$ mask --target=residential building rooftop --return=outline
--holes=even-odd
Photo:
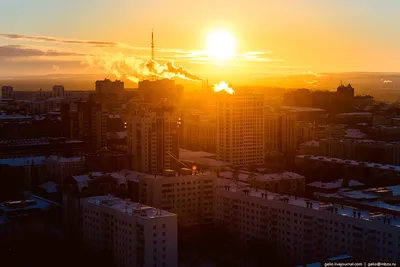
[[[164,217],[175,216],[177,215],[160,209],[159,209],[128,201],[118,198],[110,196],[97,196],[91,197],[85,199],[88,203],[113,210],[122,213],[126,213],[127,215],[140,217],[150,219]]]

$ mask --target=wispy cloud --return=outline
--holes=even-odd
[[[0,46],[0,58],[13,58],[28,57],[47,56],[51,57],[70,56],[80,56],[84,55],[84,54],[73,52],[62,51],[51,49],[45,49],[27,46],[15,45],[2,45],[4,46]]]
[[[390,80],[383,80],[383,83],[387,84],[391,84],[394,82]]]
[[[310,84],[315,84],[319,82],[316,80],[310,81],[304,80],[305,83]]]
[[[78,40],[74,39],[67,39],[59,38],[44,36],[21,35],[19,34],[0,34],[0,38],[1,37],[9,39],[25,40],[29,40],[41,42],[53,42],[57,43],[76,44],[83,44],[107,47],[113,47],[120,46],[120,43],[115,42],[101,41]]]

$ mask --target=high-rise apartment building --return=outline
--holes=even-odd
[[[62,85],[54,85],[53,87],[52,94],[53,92],[53,97],[64,97],[65,93],[64,86]]]
[[[214,153],[216,152],[217,130],[216,119],[215,112],[212,117],[211,115],[192,112],[194,113],[186,114],[182,115],[183,123],[183,135],[181,138],[181,146],[190,150],[199,151],[204,151]]]
[[[78,140],[81,140],[85,142],[87,152],[88,151],[96,151],[102,148],[107,146],[107,130],[106,126],[108,117],[108,111],[103,108],[102,104],[96,102],[90,101],[83,102],[78,102],[77,113]]]
[[[221,91],[217,96],[217,159],[223,161],[228,162],[237,167],[240,166],[259,165],[264,163],[264,96],[261,94],[242,92],[238,92],[235,94],[229,94]]]
[[[395,262],[400,260],[399,248],[400,242],[400,222],[397,216],[363,210],[349,206],[331,203],[323,203],[293,196],[285,196],[261,190],[249,189],[238,189],[233,183],[216,188],[215,219],[216,224],[221,230],[226,231],[244,243],[255,239],[264,240],[277,244],[278,249],[282,250],[293,264],[300,264],[326,258],[332,255],[347,254],[370,261],[382,261]]]
[[[149,175],[139,177],[139,198],[141,203],[172,212],[177,214],[179,218],[179,225],[186,226],[209,224],[213,222],[214,190],[216,183],[216,175],[211,173],[196,173],[193,175],[191,170],[185,170],[186,174],[182,169],[181,173],[175,173],[166,176],[160,175]]]
[[[81,204],[81,235],[84,242],[99,251],[106,251],[110,253],[113,260],[113,265],[120,267],[129,267],[133,266],[150,267],[157,266],[174,267],[178,267],[177,250],[177,215],[162,210],[123,200],[119,198],[108,196],[98,196],[85,199]]]
[[[139,107],[129,116],[128,123],[128,150],[130,155],[132,155],[132,165],[133,169],[140,172],[157,174],[161,173],[166,169],[172,169],[179,167],[179,163],[174,160],[179,158],[179,145],[178,122],[178,118],[172,114],[172,110],[167,108],[151,109],[153,110],[140,109]]]
[[[290,151],[296,150],[296,143],[295,120],[295,115],[290,114],[278,113],[267,113],[264,117],[265,148],[266,154],[273,152],[277,152],[284,153]]]

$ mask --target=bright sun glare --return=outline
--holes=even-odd
[[[207,39],[206,50],[208,56],[214,59],[221,60],[225,60],[230,58],[234,56],[236,47],[236,42],[233,36],[227,32],[220,30],[219,31],[215,31],[209,34]]]

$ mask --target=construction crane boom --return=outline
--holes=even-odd
[[[176,161],[185,167],[188,168],[188,166],[182,162],[173,155],[171,151],[167,151],[167,154]]]

